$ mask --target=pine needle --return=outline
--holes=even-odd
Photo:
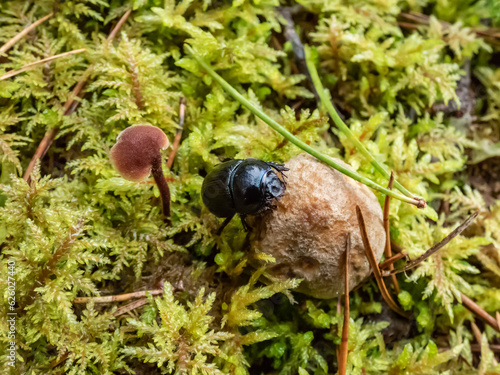
[[[86,48],[70,51],[63,53],[44,59],[28,64],[19,69],[10,71],[0,77],[0,80],[4,80],[8,78],[12,77],[21,73],[32,69],[36,67],[55,60],[69,55],[76,54],[86,51]]]
[[[356,204],[356,212],[359,226],[365,251],[367,257],[374,274],[376,281],[378,285],[383,298],[391,309],[400,315],[404,317],[410,316],[400,308],[392,298],[385,285],[372,248],[369,242],[367,231],[363,216],[360,208]]]
[[[53,15],[53,13],[51,13],[33,23],[24,29],[1,47],[0,48],[0,55],[4,54],[6,52],[21,39],[27,34]]]
[[[345,375],[346,373],[348,352],[349,324],[350,307],[349,304],[349,266],[350,258],[351,238],[349,233],[347,237],[346,243],[345,260],[345,281],[344,304],[344,316],[342,332],[340,351],[338,359],[339,369],[339,375]]]

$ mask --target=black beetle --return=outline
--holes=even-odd
[[[289,170],[280,164],[251,158],[247,159],[236,159],[219,164],[205,177],[202,187],[202,199],[206,207],[216,216],[226,219],[219,230],[219,234],[236,213],[240,215],[245,230],[249,229],[244,217],[248,215],[254,215],[275,207],[272,202],[284,194],[286,185],[283,172]]]

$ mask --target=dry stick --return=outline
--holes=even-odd
[[[441,241],[433,246],[423,254],[419,257],[413,260],[408,263],[403,267],[390,271],[384,271],[383,276],[385,277],[412,269],[435,253],[450,242],[454,238],[465,230],[479,214],[479,211],[477,211],[473,214]]]
[[[498,321],[468,297],[465,294],[461,293],[462,304],[473,313],[487,324],[489,325],[498,332],[500,332],[500,325]]]
[[[0,55],[6,52],[18,41],[35,28],[53,15],[53,13],[51,13],[38,20],[24,29],[1,47],[0,48]]]
[[[30,176],[37,160],[42,159],[52,144],[59,131],[59,126],[48,130],[45,134],[30,162],[23,177],[25,181],[29,182]],[[76,110],[76,105],[73,106],[73,102],[80,93],[84,86],[94,66],[89,66],[81,79],[75,87],[64,106],[64,115],[68,115],[72,113]],[[129,9],[122,17],[113,29],[107,39],[108,42],[112,41],[131,13]]]
[[[342,333],[340,351],[339,358],[338,356],[339,372],[338,370],[339,375],[345,375],[346,373],[348,350],[349,324],[350,307],[349,304],[349,268],[351,241],[350,233],[349,232],[346,240],[345,263],[345,288],[344,299],[345,297],[344,306],[344,316]]]
[[[470,347],[471,351],[476,352],[481,352],[481,345],[479,344],[470,344]],[[494,352],[499,353],[500,353],[500,345],[491,344],[490,346],[489,344],[489,349]],[[451,349],[450,347],[440,347],[438,348],[439,352],[447,351]]]
[[[56,128],[52,128],[47,131],[34,154],[27,168],[23,177],[25,181],[29,182],[30,177],[35,164],[37,160],[41,160],[48,150],[48,149],[55,138],[60,128]],[[68,99],[63,108],[63,114],[67,115],[73,112],[75,108],[71,105],[74,104],[74,98],[76,98],[86,82],[86,78],[84,78],[76,85]],[[89,71],[88,69],[85,75],[86,76]]]
[[[121,18],[112,30],[109,35],[107,39],[108,41],[112,41],[114,39],[118,32],[131,14],[131,10],[129,9]]]
[[[139,299],[117,309],[112,315],[116,317],[124,314],[135,309],[148,303],[148,299]]]
[[[481,332],[477,325],[473,322],[471,322],[471,326],[473,333],[474,336],[476,340],[480,345],[481,343],[482,334]]]
[[[168,157],[166,165],[168,169],[171,169],[176,154],[179,147],[182,135],[186,109],[186,99],[183,97],[180,98],[179,115],[179,129],[176,134],[172,147],[172,149]]]
[[[391,197],[388,195],[386,195],[384,203],[383,219],[383,223],[386,235],[386,243],[384,251],[386,259],[388,259],[392,257],[391,241],[390,236],[389,215],[390,207],[390,203]],[[396,275],[391,275],[392,281],[397,295],[400,293],[400,288],[397,280]],[[392,170],[389,179],[388,188],[392,190],[394,178],[394,174]],[[389,263],[389,270],[395,269],[393,263]]]
[[[53,56],[28,64],[17,70],[12,70],[0,77],[0,81],[11,77],[21,73],[28,70],[32,69],[38,66],[69,55],[76,54],[83,52],[87,49],[83,48],[81,49],[66,52]]]
[[[52,361],[50,366],[51,368],[52,369],[56,367],[65,361],[69,355],[69,352],[67,352],[59,359],[56,358],[56,359]]]
[[[374,274],[377,283],[383,298],[391,309],[400,315],[407,318],[410,316],[400,308],[392,298],[387,289],[384,282],[379,268],[372,248],[369,242],[368,236],[364,219],[363,215],[359,206],[356,204],[356,211],[358,222],[365,251],[367,257]]]
[[[74,303],[88,303],[86,302],[102,303],[119,302],[128,300],[133,298],[137,298],[146,297],[146,293],[150,293],[152,295],[159,295],[163,293],[163,289],[156,289],[154,290],[144,291],[140,291],[136,292],[123,294],[119,295],[115,295],[100,297],[78,297],[73,300]]]
[[[399,25],[405,27],[415,29],[422,25],[428,26],[430,23],[430,16],[415,12],[408,13],[401,13],[399,16],[401,17],[417,23],[418,24],[397,21]],[[474,28],[474,27],[470,29],[480,37],[484,39],[489,39],[489,42],[497,44],[500,43],[500,41],[496,39],[500,37],[500,29],[496,28],[487,28],[486,30],[482,30],[479,28]],[[442,26],[444,30],[448,29],[451,26],[450,23],[440,20],[438,20]]]
[[[497,353],[500,353],[500,345],[491,344],[493,345],[489,345],[490,350]],[[471,350],[473,351],[480,352],[481,350],[481,345],[479,344],[471,344]]]
[[[496,318],[497,324],[500,328],[500,313],[498,310],[496,313]]]
[[[392,265],[397,261],[408,256],[408,252],[403,252],[395,255],[390,258],[387,259],[383,262],[379,264],[379,268],[382,270],[385,269],[391,265]],[[384,276],[386,275],[381,275]]]

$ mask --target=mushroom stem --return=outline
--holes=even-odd
[[[161,155],[156,156],[153,160],[151,171],[161,196],[163,208],[163,213],[165,217],[165,222],[170,224],[170,202],[171,198],[170,191],[168,184],[164,176],[162,168],[162,162]]]

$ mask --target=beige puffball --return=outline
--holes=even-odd
[[[347,235],[351,233],[350,272],[349,286],[351,290],[370,274],[371,270],[366,257],[356,216],[356,205],[359,205],[364,217],[370,242],[378,262],[382,256],[385,244],[382,210],[376,197],[368,187],[323,164],[308,154],[303,153],[284,164],[289,169],[285,195],[277,203],[277,208],[255,218],[251,238],[250,237],[252,252],[263,252],[272,255],[277,261],[268,266],[268,271],[275,276],[286,278],[299,278],[304,280],[296,290],[312,297],[326,299],[336,297],[344,292],[345,248]],[[336,162],[350,169],[348,165],[336,158]]]

